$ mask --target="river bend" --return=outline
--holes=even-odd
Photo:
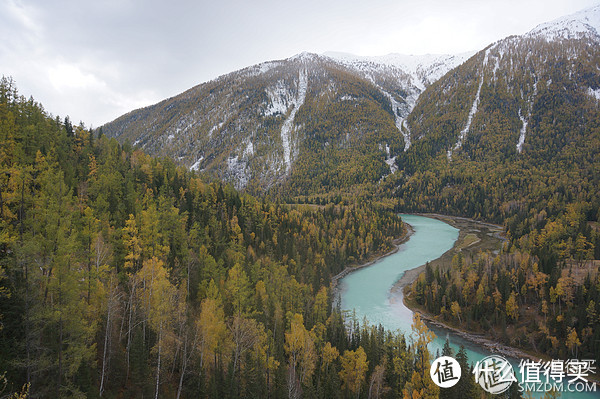
[[[359,269],[347,275],[338,282],[341,295],[341,307],[343,311],[355,312],[358,320],[362,322],[366,318],[370,324],[380,325],[389,330],[399,330],[408,337],[411,333],[413,312],[404,305],[401,292],[392,293],[392,287],[407,270],[413,269],[440,257],[453,246],[459,235],[459,230],[440,220],[416,215],[401,215],[404,222],[412,226],[414,231],[409,240],[399,246],[398,252],[384,258],[370,266]],[[449,331],[431,327],[437,337],[429,348],[433,356],[441,349],[447,337],[456,354],[461,344],[465,346],[470,362],[474,363],[492,354],[485,348],[469,341]],[[585,398],[599,397],[590,393],[573,395],[565,392],[568,397]],[[511,359],[513,367],[518,365],[518,359]]]

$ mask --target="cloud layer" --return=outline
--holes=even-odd
[[[364,55],[381,55],[393,52],[414,54],[433,53],[454,53],[477,49],[511,34],[521,34],[540,23],[594,5],[593,0],[551,0],[487,2],[465,0],[449,2],[445,0],[377,0],[369,2],[353,0],[309,1],[201,1],[112,0],[100,1],[78,0],[6,0],[0,3],[0,46],[0,74],[13,76],[21,93],[27,96],[33,95],[49,112],[96,127],[136,108],[151,104],[218,76],[246,66],[268,60],[285,58],[303,51],[317,52],[340,51]]]

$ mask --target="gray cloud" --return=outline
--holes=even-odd
[[[409,53],[451,53],[478,49],[507,35],[524,33],[539,23],[591,6],[596,1],[586,0],[507,1],[497,2],[466,0],[449,2],[440,0],[377,0],[369,2],[355,0],[309,1],[206,1],[108,0],[104,1],[74,0],[5,0],[0,3],[0,34],[4,38],[0,44],[0,74],[13,75],[23,95],[32,95],[53,113],[97,126],[135,108],[150,104],[233,70],[264,61],[289,57],[302,51],[323,52],[330,50],[350,52],[362,55],[380,55],[392,52]]]

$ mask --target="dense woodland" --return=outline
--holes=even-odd
[[[445,322],[467,330],[491,334],[499,341],[513,346],[531,350],[553,359],[598,359],[600,336],[600,322],[598,305],[600,298],[600,281],[597,276],[597,269],[583,268],[576,264],[562,265],[547,273],[540,270],[536,257],[519,251],[514,251],[493,257],[486,253],[479,254],[475,259],[465,258],[460,254],[454,257],[452,268],[447,270],[434,269],[428,264],[425,272],[413,283],[411,296],[416,303],[429,313],[437,315]]]
[[[300,149],[289,178],[289,182],[279,190],[283,196],[300,195],[308,193],[324,195],[337,190],[352,191],[360,187],[361,196],[373,191],[373,184],[383,176],[390,173],[390,168],[385,162],[385,150],[384,143],[389,146],[391,153],[398,153],[405,145],[394,123],[394,116],[389,100],[373,85],[347,72],[341,72],[331,68],[328,71],[328,80],[322,79],[314,83],[315,88],[309,91],[305,102],[296,115],[294,123],[302,127],[301,133],[305,138],[300,144]],[[321,89],[333,85],[337,91],[328,92]]]
[[[121,398],[136,397],[322,397],[438,397],[430,378],[426,344],[432,337],[420,320],[414,320],[415,338],[409,338],[348,318],[348,324],[331,305],[329,278],[347,266],[389,249],[393,239],[403,235],[403,225],[395,214],[359,201],[327,206],[290,206],[241,194],[223,184],[205,182],[166,159],[153,158],[65,120],[50,117],[37,102],[19,96],[11,79],[3,79],[0,85],[0,240],[0,396]]]

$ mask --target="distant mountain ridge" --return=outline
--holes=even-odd
[[[410,146],[410,132],[404,121],[414,106],[418,97],[433,78],[453,67],[459,58],[451,56],[439,57],[428,56],[414,65],[413,70],[404,71],[396,60],[353,60],[347,55],[343,58],[303,53],[285,60],[266,62],[225,75],[152,106],[131,112],[104,126],[104,134],[126,140],[152,154],[170,156],[192,169],[233,182],[239,188],[250,185],[267,188],[308,172],[320,181],[317,185],[328,186],[332,174],[335,184],[354,184],[362,179],[362,169],[373,169],[367,172],[369,182],[395,171],[395,155]],[[320,166],[298,165],[298,161],[312,163],[317,152]],[[332,160],[337,160],[341,166],[333,165]],[[343,160],[357,160],[350,164]],[[356,163],[363,166],[358,171]],[[452,61],[445,66],[445,59]]]
[[[410,173],[443,154],[449,163],[458,156],[502,162],[542,146],[535,133],[544,117],[540,112],[540,105],[563,99],[566,92],[578,94],[568,100],[576,105],[600,99],[600,79],[598,75],[598,44],[600,40],[600,5],[538,26],[523,36],[512,36],[492,44],[479,52],[454,55],[407,56],[395,54],[378,57],[364,57],[332,52],[321,55],[305,53],[283,60],[266,62],[225,75],[149,107],[131,112],[104,126],[103,133],[132,143],[155,155],[171,156],[183,165],[207,175],[233,182],[236,187],[262,191],[281,185],[294,194],[310,193],[365,184],[375,184],[398,170]],[[561,89],[557,83],[563,81],[568,89]]]
[[[565,39],[575,39],[583,37],[600,38],[600,4],[580,11],[570,15],[564,16],[555,20],[545,23],[539,25],[525,35],[528,37],[545,37],[546,40],[555,40],[560,38]]]
[[[415,139],[424,139],[419,146],[428,148],[426,152],[413,148],[418,154],[412,158],[421,160],[444,152],[450,161],[454,154],[461,151],[471,159],[496,157],[498,161],[513,158],[527,149],[536,150],[544,145],[538,141],[537,131],[547,112],[555,113],[561,103],[585,109],[585,103],[595,104],[600,86],[599,60],[600,36],[596,27],[600,25],[600,5],[540,26],[521,36],[512,36],[491,44],[431,86],[420,98],[419,103],[408,118]],[[410,154],[402,154],[405,160],[409,158]]]

